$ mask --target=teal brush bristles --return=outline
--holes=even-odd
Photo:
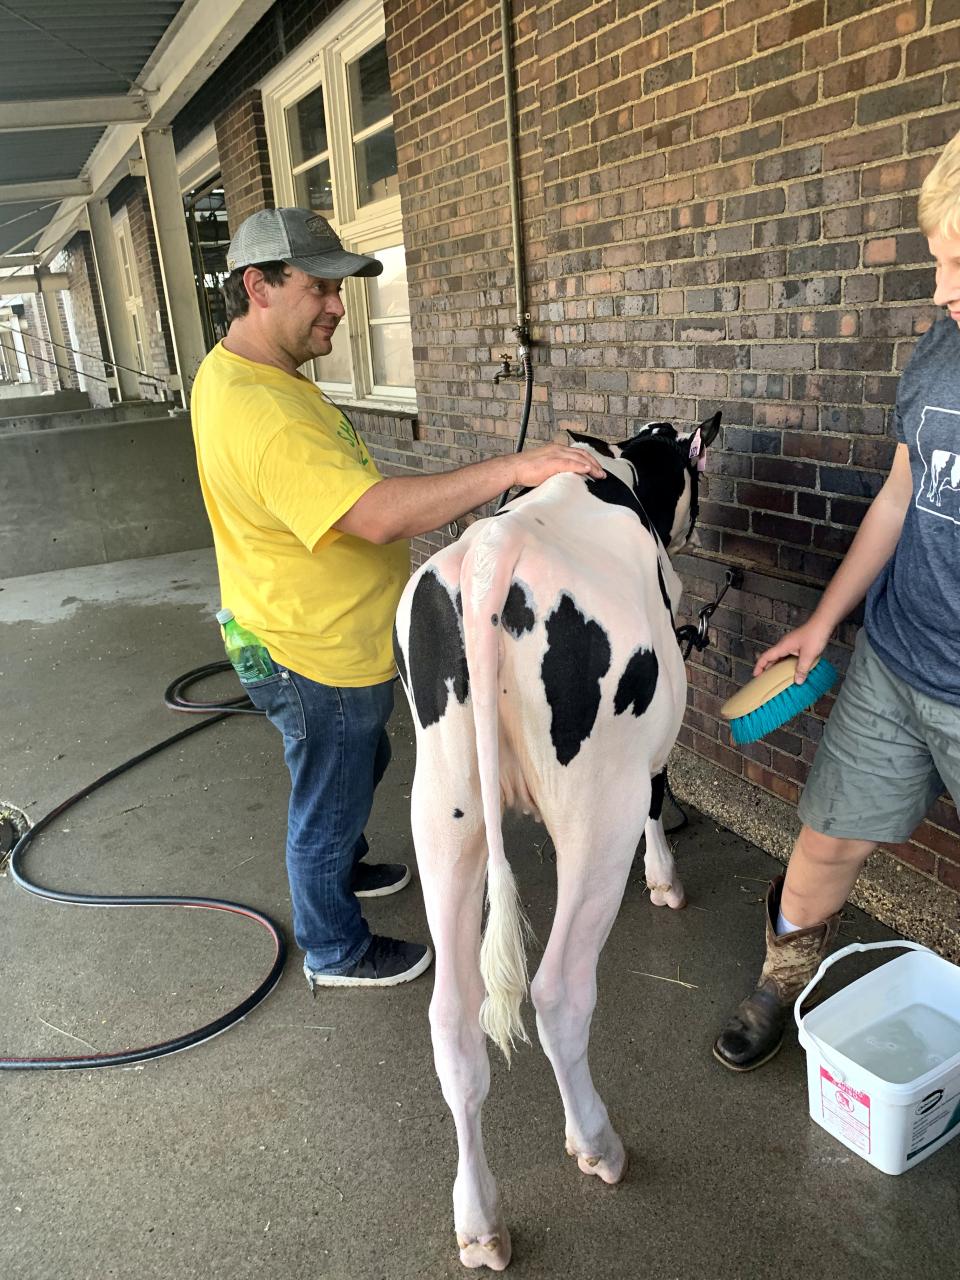
[[[822,658],[811,668],[803,684],[793,684],[772,697],[765,703],[750,713],[731,719],[730,728],[733,741],[738,744],[747,744],[759,740],[788,722],[815,702],[835,684],[839,674],[828,660]]]

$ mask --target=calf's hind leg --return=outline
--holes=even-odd
[[[455,1226],[461,1262],[467,1267],[503,1270],[511,1259],[511,1242],[500,1208],[496,1184],[485,1157],[481,1126],[481,1109],[489,1089],[490,1074],[485,1035],[480,1027],[479,1012],[485,994],[479,968],[479,957],[486,850],[478,801],[459,818],[452,817],[453,805],[437,814],[437,795],[453,795],[457,788],[438,761],[421,775],[418,757],[418,778],[430,776],[429,788],[415,779],[413,794],[413,830],[426,909],[435,951],[435,979],[430,1016],[435,1063],[443,1095],[454,1119],[458,1142],[458,1168],[453,1193]]]
[[[606,1109],[594,1085],[588,1062],[589,1031],[597,996],[596,970],[598,958],[615,920],[636,848],[636,834],[643,819],[638,815],[635,821],[618,822],[618,830],[582,830],[574,837],[569,831],[557,847],[558,894],[556,915],[550,937],[531,989],[541,1043],[553,1067],[565,1110],[567,1152],[577,1157],[580,1170],[613,1185],[623,1177],[627,1160],[623,1144],[610,1122]]]

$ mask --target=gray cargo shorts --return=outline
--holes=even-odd
[[[803,822],[817,832],[839,838],[899,843],[908,839],[938,796],[947,789],[955,801],[960,801],[960,707],[925,696],[894,675],[875,653],[862,629],[857,636],[854,654],[836,702],[829,717],[797,810]]]

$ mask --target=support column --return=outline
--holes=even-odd
[[[40,297],[43,307],[60,389],[65,390],[71,386],[71,375],[74,371],[73,362],[69,351],[67,338],[61,321],[58,303],[58,289],[45,268],[37,268],[36,274],[38,281]]]
[[[121,400],[141,398],[140,382],[135,371],[139,366],[133,331],[128,313],[110,212],[105,200],[94,200],[87,203],[87,211],[110,351],[109,358],[120,363],[115,366]]]
[[[172,134],[169,129],[150,129],[141,133],[141,148],[146,167],[147,186],[157,246],[167,313],[170,323],[183,403],[186,407],[197,370],[206,352]]]

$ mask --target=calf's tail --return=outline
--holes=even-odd
[[[516,1039],[530,1043],[520,1011],[529,984],[525,946],[532,932],[521,906],[514,877],[506,858],[502,835],[499,760],[498,676],[500,661],[501,616],[519,553],[506,521],[492,521],[465,555],[461,572],[465,648],[474,717],[480,790],[487,843],[487,917],[481,943],[480,966],[486,995],[480,1010],[480,1024],[487,1035],[498,1045],[509,1063]]]

